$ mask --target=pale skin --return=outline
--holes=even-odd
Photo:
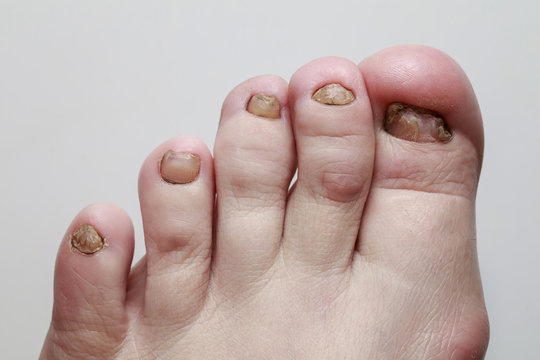
[[[428,47],[402,46],[381,51],[357,65],[342,58],[320,58],[300,68],[288,83],[277,76],[258,76],[239,85],[225,99],[212,158],[209,150],[197,137],[181,136],[168,140],[152,152],[142,166],[139,179],[139,193],[147,254],[132,268],[133,226],[124,211],[110,204],[94,204],[82,210],[68,228],[57,257],[52,321],[40,359],[483,359],[490,334],[477,262],[474,205],[483,149],[482,120],[474,92],[461,68],[449,56]],[[392,103],[408,104],[445,119],[444,136],[429,142],[430,129],[418,141],[403,138],[409,129],[395,127],[385,130],[385,112]],[[332,99],[314,93],[331,83],[330,92]],[[91,248],[94,244],[107,244],[94,253]],[[291,188],[290,183],[297,169],[298,180]]]

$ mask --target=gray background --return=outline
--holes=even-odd
[[[335,54],[357,61],[387,46],[403,43],[420,43],[437,47],[452,55],[464,68],[474,85],[484,114],[486,138],[485,160],[478,200],[478,245],[486,298],[492,326],[491,342],[487,359],[538,359],[540,316],[538,209],[540,174],[539,165],[540,115],[540,29],[538,1],[313,1],[118,1],[0,0],[0,198],[2,249],[0,253],[0,323],[0,359],[26,359],[37,358],[51,315],[54,260],[58,244],[73,216],[88,203],[107,200],[123,207],[132,216],[136,229],[136,260],[144,251],[137,195],[137,172],[146,155],[163,140],[181,133],[197,135],[212,148],[222,99],[241,80],[264,73],[274,73],[288,79],[295,69],[316,57]]]

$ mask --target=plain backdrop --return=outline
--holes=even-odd
[[[487,360],[537,359],[540,328],[539,234],[540,154],[540,26],[538,1],[340,1],[336,0],[216,1],[142,1],[0,0],[0,219],[1,223],[0,280],[0,359],[37,359],[50,320],[55,256],[60,239],[73,216],[87,204],[100,201],[114,202],[127,210],[134,222],[137,236],[135,261],[145,253],[137,194],[137,178],[140,165],[151,150],[166,139],[182,133],[200,136],[212,149],[223,97],[239,82],[259,74],[272,73],[288,79],[296,69],[312,59],[328,55],[343,56],[357,62],[382,48],[403,43],[419,43],[436,47],[455,57],[469,76],[478,96],[485,123],[486,143],[485,160],[478,198],[477,213],[479,257],[491,327],[491,340]]]

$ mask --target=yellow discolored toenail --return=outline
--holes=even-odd
[[[392,135],[402,139],[417,142],[444,142],[448,141],[453,137],[449,129],[448,129],[442,116],[431,110],[425,109],[402,103],[393,103],[387,108],[385,123],[385,130]]]
[[[247,107],[247,111],[255,115],[263,117],[268,118],[276,119],[280,117],[280,103],[275,97],[258,94],[251,97]]]
[[[198,176],[200,169],[200,158],[198,155],[190,153],[177,153],[169,149],[164,155],[160,163],[160,172],[163,179],[168,182],[174,184],[185,184],[194,181]]]
[[[329,84],[324,86],[319,89],[313,94],[312,99],[320,103],[328,105],[345,105],[351,103],[355,98],[353,92],[345,88],[339,84],[335,83],[333,84]]]
[[[76,231],[72,234],[71,239],[71,246],[76,249],[80,252],[84,254],[90,255],[95,253],[99,251],[105,247],[106,243],[105,239],[100,236],[95,229],[95,228],[88,224],[84,224]]]

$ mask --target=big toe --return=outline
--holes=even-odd
[[[373,109],[375,122],[378,130],[374,186],[395,189],[399,188],[462,196],[474,198],[481,165],[483,149],[483,133],[481,115],[475,95],[466,75],[455,61],[440,51],[422,46],[404,46],[387,49],[369,58],[360,64],[360,68],[365,78]]]
[[[465,74],[456,62],[440,51],[422,46],[401,46],[385,50],[365,60],[359,66],[364,76],[373,109],[376,132],[376,153],[369,205],[372,209],[368,214],[379,214],[374,207],[380,207],[388,220],[383,227],[385,232],[392,231],[390,224],[396,224],[395,234],[391,236],[366,236],[358,243],[366,252],[374,245],[373,251],[383,248],[391,249],[396,247],[394,239],[403,235],[405,225],[415,235],[436,223],[440,227],[451,226],[455,224],[467,224],[467,238],[474,238],[474,202],[482,160],[483,144],[483,132],[480,111],[472,88]],[[452,229],[440,228],[439,232],[449,233]],[[453,230],[464,228],[460,225]],[[450,215],[454,220],[448,221]]]
[[[488,333],[487,321],[476,255],[475,212],[475,196],[482,161],[483,143],[482,121],[477,101],[468,79],[457,63],[442,52],[430,48],[417,46],[402,46],[385,50],[363,61],[359,67],[365,79],[372,106],[376,131],[376,153],[372,183],[359,237],[358,248],[361,260],[355,264],[377,264],[392,274],[391,280],[403,293],[404,307],[417,314],[411,321],[423,329],[429,329],[436,322],[442,325],[437,335],[458,358],[470,357],[475,358],[485,351]],[[421,319],[429,319],[430,323],[418,324]]]

